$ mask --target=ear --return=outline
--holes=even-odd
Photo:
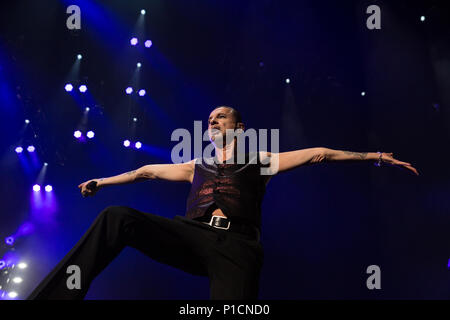
[[[235,127],[235,129],[243,129],[241,130],[245,131],[245,127],[243,123],[242,122],[238,122]]]

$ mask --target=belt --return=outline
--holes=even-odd
[[[227,218],[219,216],[212,216],[209,222],[201,222],[217,229],[221,229],[239,233],[249,236],[255,239],[259,242],[260,238],[260,233],[257,227],[251,225],[239,223],[233,223]]]

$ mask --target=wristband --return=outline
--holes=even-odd
[[[382,163],[382,152],[377,152],[379,155],[378,161],[374,163],[375,166],[380,167]]]

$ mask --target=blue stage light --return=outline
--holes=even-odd
[[[81,137],[82,134],[81,131],[78,130],[74,132],[74,137],[78,138],[77,139]]]
[[[73,89],[72,83],[71,85],[70,83],[65,85],[65,89],[67,92],[71,92]]]

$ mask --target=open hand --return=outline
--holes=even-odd
[[[414,174],[419,175],[418,171],[411,165],[411,163],[400,161],[398,160],[393,157],[393,153],[382,153],[382,162],[385,163],[392,165],[397,166],[404,168],[413,172]]]

